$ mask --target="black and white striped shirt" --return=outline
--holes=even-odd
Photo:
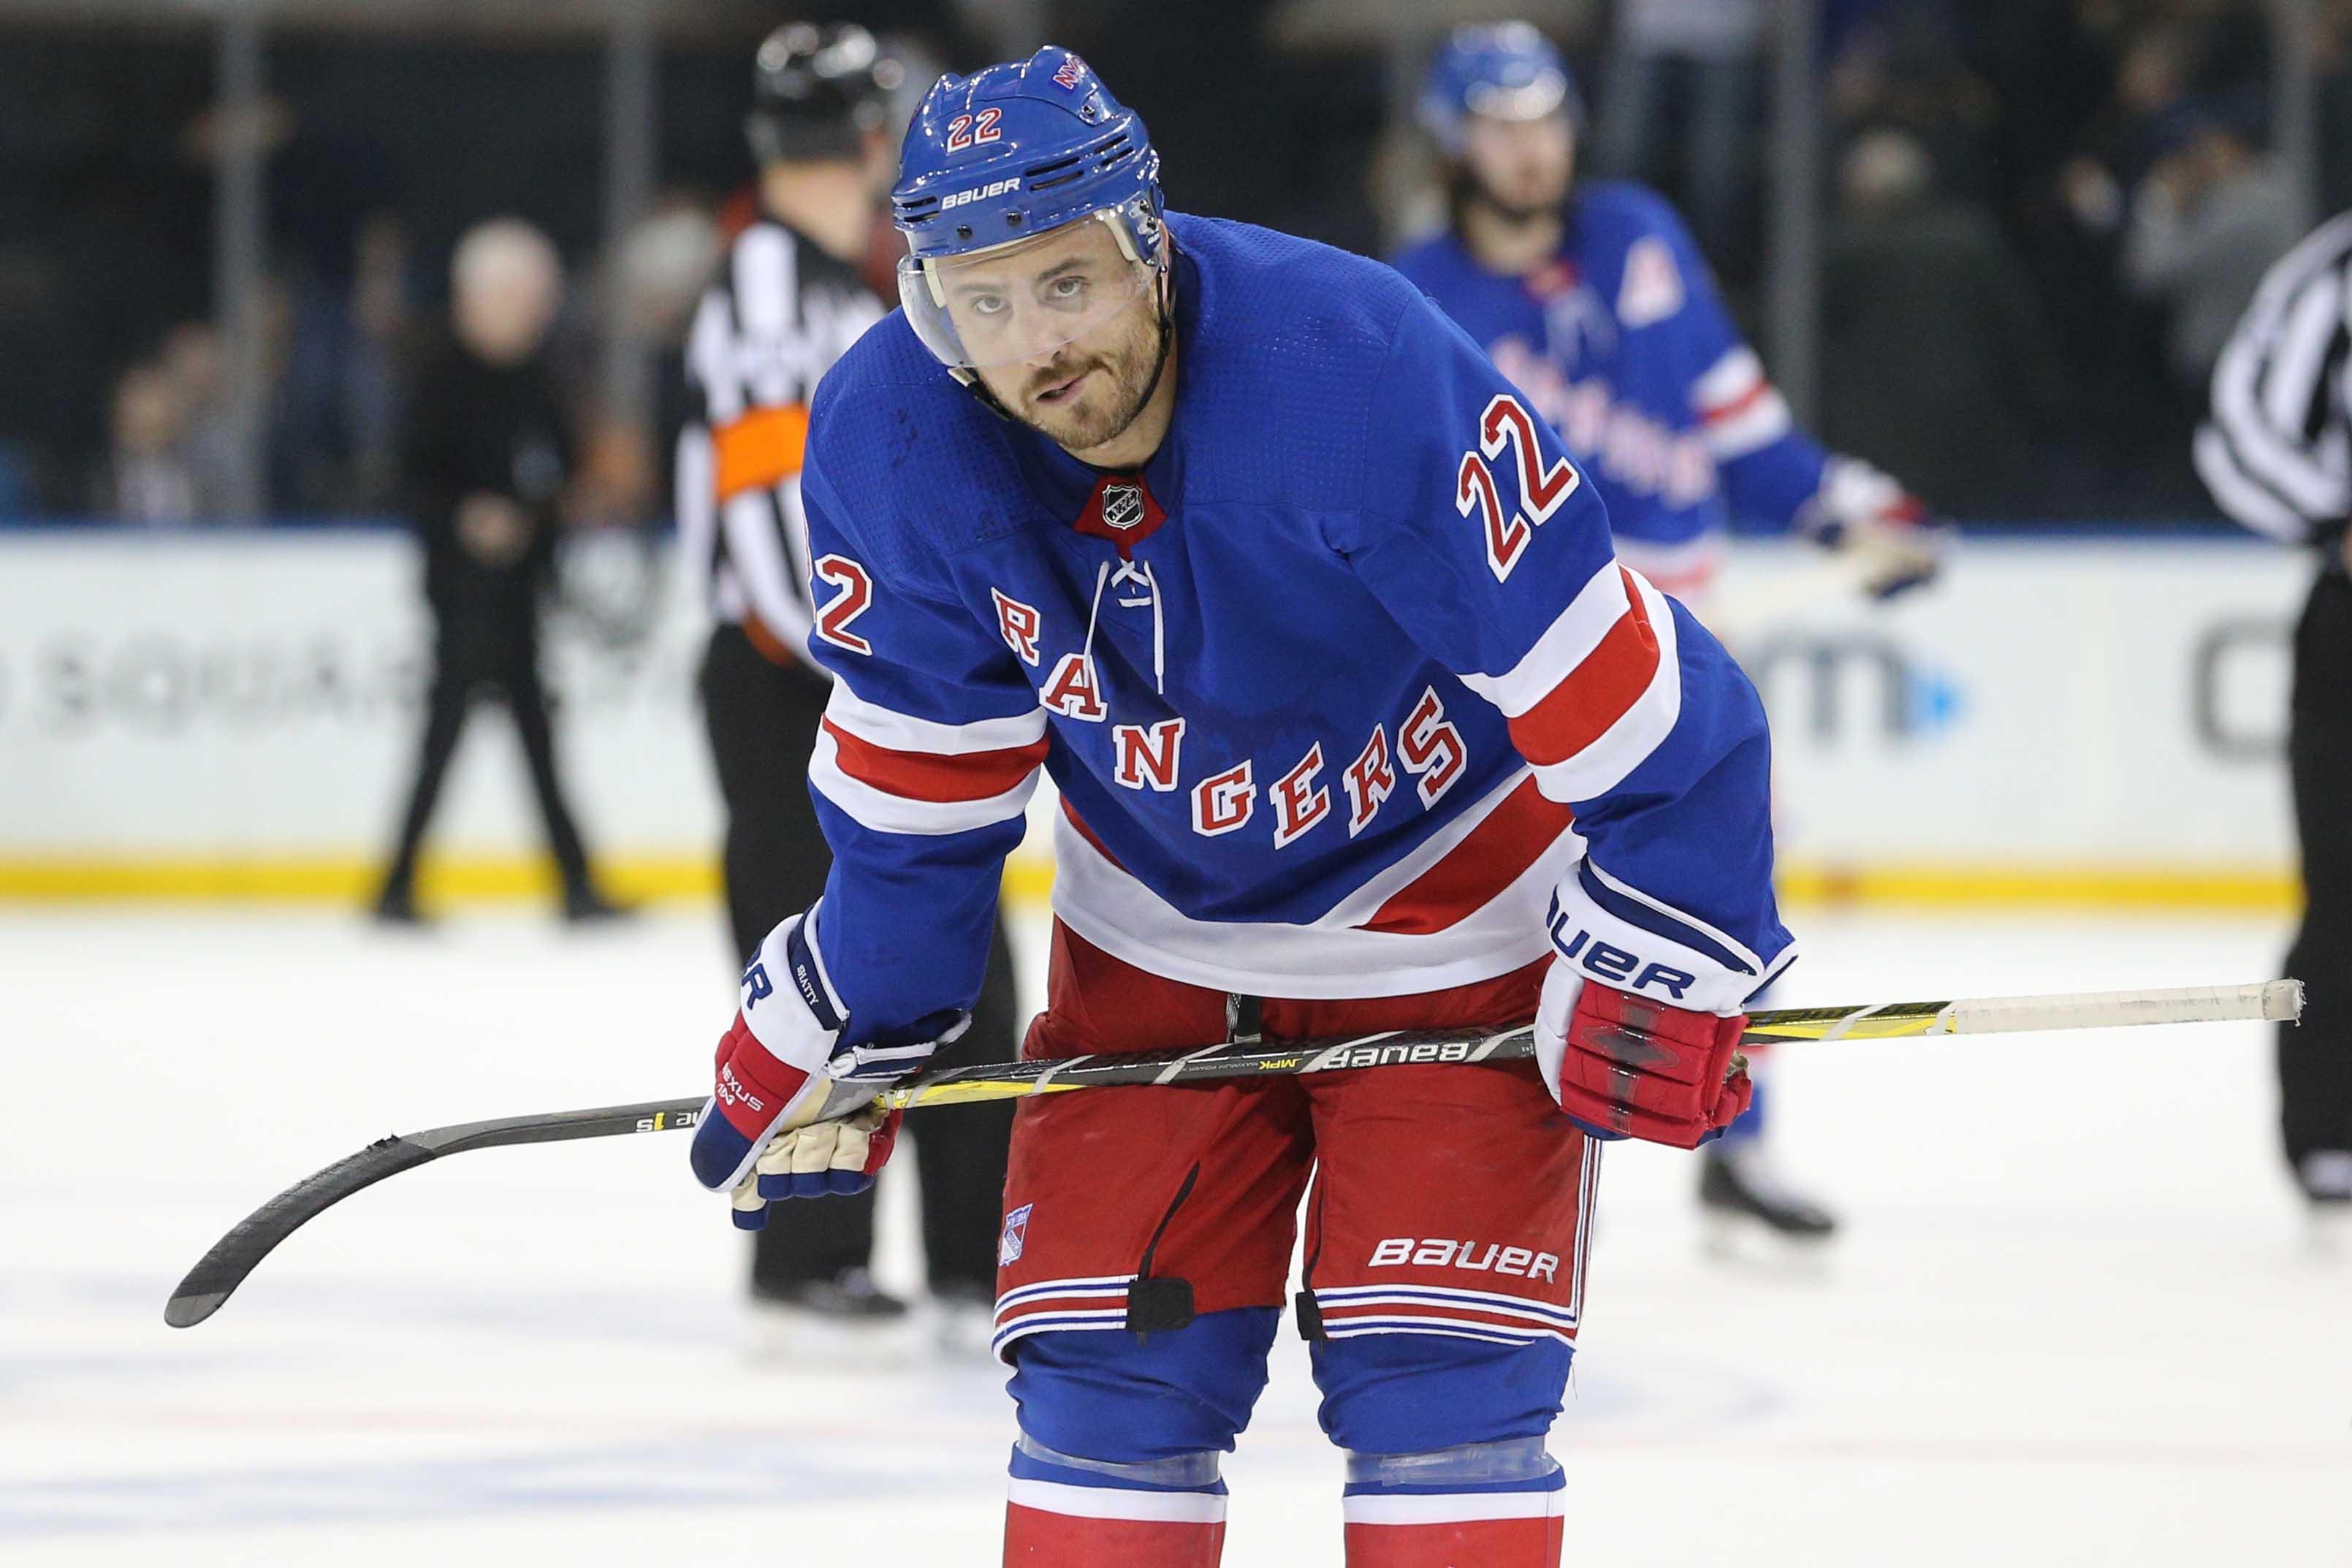
[[[2213,375],[2211,418],[2197,433],[2192,455],[2199,472],[2221,506],[2246,526],[2292,543],[2326,543],[2341,534],[2352,514],[2352,212],[2322,226],[2272,268],[2222,353]]]
[[[736,238],[724,270],[698,307],[684,354],[692,405],[677,450],[677,495],[682,550],[689,569],[704,574],[715,618],[743,626],[765,653],[804,661],[812,620],[806,525],[798,493],[810,398],[823,374],[885,311],[851,268],[782,223],[761,220]]]

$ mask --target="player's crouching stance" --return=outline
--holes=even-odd
[[[1315,1174],[1297,1314],[1347,1470],[1348,1561],[1359,1568],[1532,1568],[1559,1561],[1563,1478],[1543,1444],[1559,1405],[1580,1316],[1599,1139],[1629,1135],[1694,1147],[1739,1113],[1749,1089],[1731,1064],[1743,1002],[1791,956],[1770,895],[1764,723],[1751,688],[1689,615],[1615,561],[1600,503],[1478,348],[1387,268],[1259,228],[1164,213],[1145,129],[1074,56],[1055,48],[933,88],[908,136],[893,209],[910,243],[898,312],[843,358],[816,395],[804,476],[820,658],[840,677],[811,777],[836,859],[821,903],[772,935],[748,973],[694,1164],[753,1224],[765,1199],[864,1183],[887,1153],[887,1124],[784,1131],[835,1079],[887,1079],[918,1067],[979,990],[1002,869],[1041,765],[1063,793],[1049,1001],[1024,1048],[1039,1057],[1382,1029],[1540,1023],[1543,1072],[1412,1066],[1214,1088],[1103,1090],[1024,1102],[1002,1239],[996,1341],[1020,1407],[1005,1540],[1008,1563],[1193,1568],[1218,1561],[1224,1508],[1219,1468],[1264,1384],[1301,1195]]]

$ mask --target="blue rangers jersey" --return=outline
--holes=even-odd
[[[1601,491],[1624,559],[1674,593],[1701,587],[1718,563],[1728,513],[1785,531],[1822,489],[1827,454],[1793,424],[1789,408],[1735,327],[1691,236],[1670,205],[1647,188],[1626,183],[1581,183],[1570,201],[1562,248],[1549,263],[1523,278],[1487,271],[1451,231],[1414,245],[1393,263],[1479,342]]]
[[[846,1006],[850,1045],[971,1003],[981,986],[1001,874],[1042,767],[1059,787],[1055,912],[1077,936],[1154,974],[1233,992],[1299,999],[1413,994],[1496,976],[1539,958],[1550,933],[1608,983],[1727,1013],[1792,954],[1771,895],[1766,726],[1753,688],[1689,614],[1616,560],[1600,500],[1479,348],[1391,268],[1339,251],[1234,223],[1174,216],[1178,397],[1168,439],[1139,472],[1094,470],[958,387],[894,311],[828,373],[814,399],[803,486],[816,608],[810,647],[837,678],[810,776],[835,860],[814,923],[819,959]]]

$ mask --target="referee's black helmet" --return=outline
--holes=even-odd
[[[752,109],[745,128],[754,158],[762,163],[782,160],[807,160],[857,156],[866,134],[888,125],[892,96],[904,81],[904,67],[858,25],[793,22],[778,28],[762,42],[756,58]]]

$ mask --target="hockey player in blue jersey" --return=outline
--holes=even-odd
[[[1849,552],[1864,589],[1886,597],[1926,582],[1938,568],[1940,531],[1896,481],[1859,460],[1830,455],[1792,423],[1790,409],[1738,333],[1684,223],[1657,194],[1631,184],[1573,179],[1581,104],[1565,60],[1531,25],[1512,23],[1457,28],[1433,59],[1419,110],[1446,170],[1447,228],[1397,255],[1393,263],[1485,347],[1605,500],[1620,559],[1705,614],[1731,514]],[[1700,1200],[1710,1215],[1809,1240],[1829,1236],[1834,1222],[1823,1206],[1792,1189],[1763,1156],[1760,1100],[1701,1164]]]
[[[1734,1054],[1746,1001],[1794,956],[1771,892],[1767,731],[1753,688],[1690,615],[1616,559],[1596,490],[1477,346],[1389,268],[1260,228],[1165,212],[1146,128],[1075,56],[1055,49],[934,85],[907,136],[893,216],[909,242],[895,311],[836,363],[814,399],[803,480],[818,605],[810,646],[837,679],[810,776],[835,861],[821,900],[772,932],[748,968],[691,1157],[751,1226],[772,1200],[861,1187],[890,1152],[891,1118],[802,1124],[835,1085],[887,1083],[958,1034],[982,982],[1002,872],[1041,768],[1060,789],[1049,1000],[1024,1047],[1036,1057],[1424,1026],[1537,1026],[1538,1070],[1405,1067],[1219,1087],[1113,1089],[1024,1101],[1005,1200],[995,1338],[1018,1405],[1003,1558],[1026,1568],[1211,1568],[1223,1547],[1221,1466],[1265,1382],[1302,1197],[1308,1218],[1297,1318],[1346,1466],[1346,1560],[1356,1568],[1554,1568],[1563,1535],[1563,1475],[1546,1451],[1584,1305],[1590,1214],[1602,1142],[1629,1136],[1694,1148],[1737,1119],[1750,1090]]]

